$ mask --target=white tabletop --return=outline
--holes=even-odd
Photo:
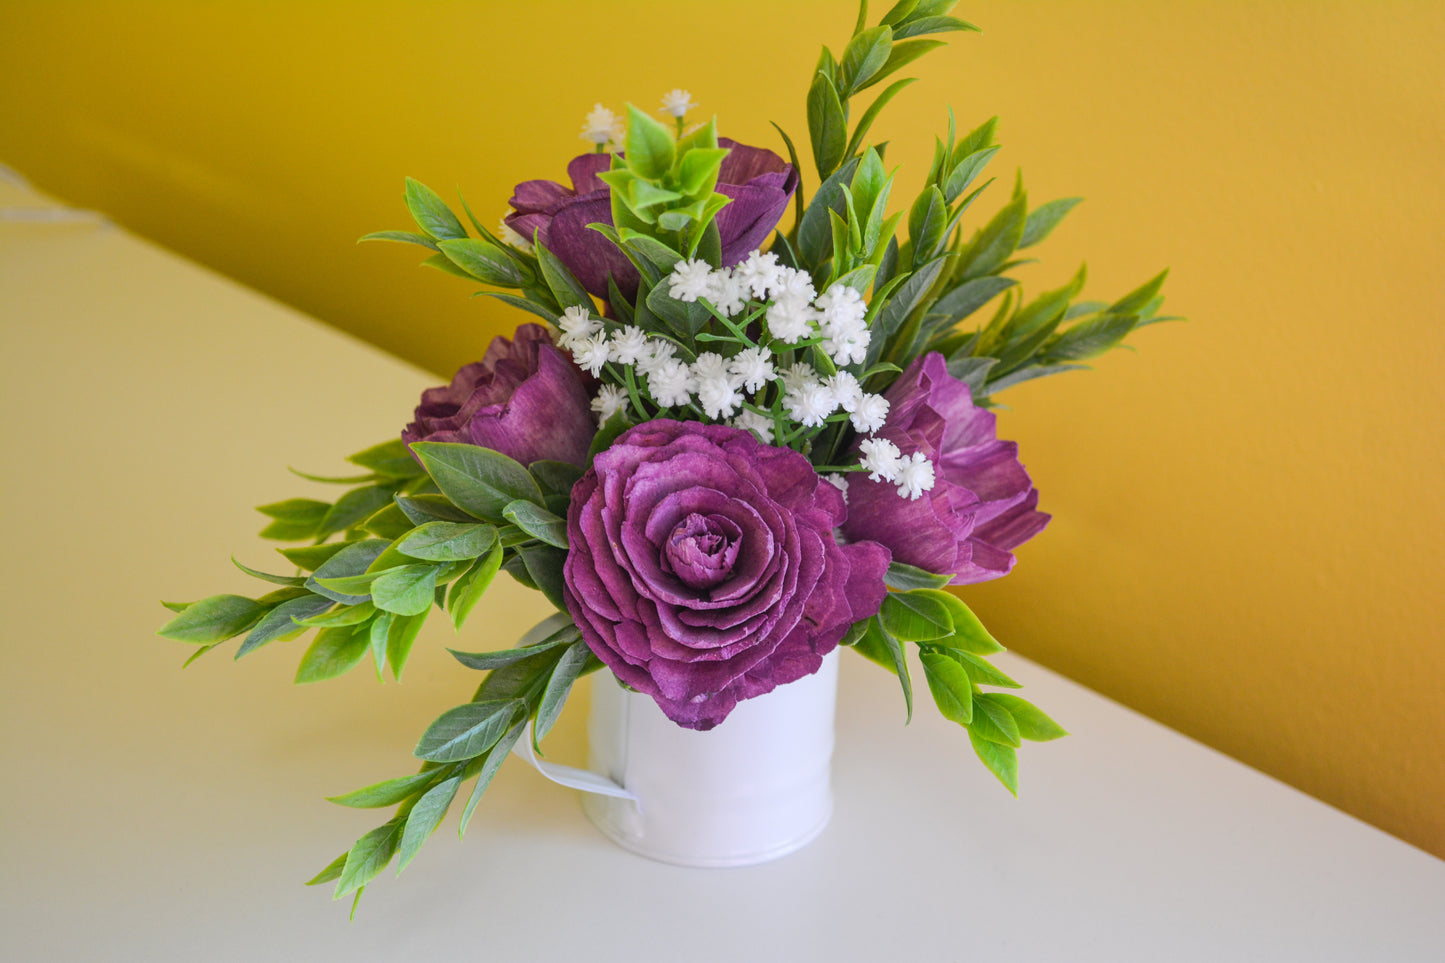
[[[401,879],[378,878],[350,924],[347,906],[301,884],[384,816],[338,808],[322,798],[411,770],[410,747],[435,714],[468,698],[477,678],[442,651],[454,638],[436,619],[421,638],[404,684],[379,686],[366,670],[319,686],[291,687],[299,643],[278,643],[233,664],[230,644],[181,672],[189,647],[154,637],[166,614],[156,600],[255,590],[226,557],[260,565],[271,555],[249,506],[316,491],[283,467],[337,472],[343,455],[395,434],[431,377],[113,228],[0,223],[0,363],[4,381],[3,699],[0,703],[0,959],[13,960],[487,959],[492,960],[980,960],[1439,960],[1445,947],[1445,863],[1017,657],[999,661],[1074,736],[1022,751],[1021,799],[1012,800],[973,758],[965,734],[922,702],[909,728],[895,680],[851,655],[843,659],[833,824],[806,850],[771,864],[736,870],[684,869],[650,862],[613,846],[586,823],[574,795],[509,759],[460,844],[453,814]],[[546,611],[537,599],[502,579],[467,629],[464,648],[501,647]],[[554,761],[582,761],[585,685],[548,742]],[[5,204],[44,202],[9,191]]]

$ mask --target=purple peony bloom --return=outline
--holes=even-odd
[[[914,361],[884,394],[892,404],[885,425],[876,435],[895,443],[905,454],[921,450],[935,462],[936,486],[915,500],[900,497],[894,484],[870,481],[864,474],[849,474],[849,521],[842,529],[850,539],[874,539],[890,549],[895,560],[934,572],[954,574],[951,585],[979,582],[1006,575],[1016,562],[1012,550],[1043,529],[1051,517],[1036,510],[1038,495],[1017,456],[1017,443],[997,440],[994,414],[973,405],[969,387],[948,374],[943,356],[933,352]]]
[[[542,244],[555,254],[590,293],[605,299],[608,294],[607,279],[610,274],[625,297],[633,298],[639,283],[635,267],[610,242],[587,226],[593,223],[612,224],[610,190],[596,175],[610,169],[611,155],[592,153],[575,157],[567,166],[572,188],[553,181],[533,180],[516,185],[510,204],[514,212],[506,216],[506,223],[530,242],[538,233]],[[719,138],[719,146],[731,149],[721,166],[716,190],[733,199],[715,218],[721,238],[723,267],[735,265],[762,244],[782,216],[799,182],[799,175],[787,162],[771,151]]]
[[[527,465],[542,459],[558,460],[581,466],[585,463],[596,426],[582,372],[553,345],[545,328],[536,324],[524,324],[516,330],[513,341],[500,336],[494,338],[483,359],[460,368],[449,385],[425,390],[411,424],[401,433],[405,443],[424,441],[467,443],[493,449]]]
[[[564,567],[564,592],[568,609],[592,651],[626,684],[653,697],[670,719],[689,729],[707,730],[721,722],[741,699],[751,698],[817,671],[853,622],[877,613],[884,597],[888,551],[872,541],[838,545],[832,532],[848,513],[840,491],[819,477],[801,453],[761,444],[750,432],[723,426],[656,419],[628,430],[603,453],[573,490],[568,517],[569,552]]]

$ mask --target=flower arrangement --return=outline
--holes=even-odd
[[[426,264],[493,289],[484,292],[534,316],[443,386],[427,390],[400,437],[350,456],[362,476],[311,479],[349,486],[333,503],[299,498],[261,506],[264,538],[303,543],[279,550],[296,574],[242,570],[278,588],[256,598],[224,594],[181,605],[160,634],[199,646],[192,659],[241,634],[237,657],[315,629],[295,681],[327,680],[370,660],[400,679],[418,631],[434,609],[460,629],[500,570],[544,595],[558,610],[508,651],[452,652],[462,666],[485,673],[473,698],[441,714],[419,739],[420,770],[336,797],[346,807],[395,807],[395,817],[363,837],[312,880],[356,897],[395,858],[404,869],[470,780],[461,830],[508,752],[525,736],[537,745],[553,726],[576,679],[605,666],[621,684],[651,697],[677,725],[703,731],[723,724],[736,706],[817,671],[825,655],[844,645],[897,675],[911,717],[910,644],[940,713],[964,728],[977,755],[1011,793],[1017,790],[1017,746],[1065,734],[1045,713],[1007,690],[1019,685],[988,661],[1002,648],[958,596],[944,589],[1007,575],[1018,547],[1048,524],[1014,444],[996,437],[993,396],[1025,380],[1074,369],[1160,317],[1162,274],[1113,302],[1081,301],[1083,269],[1064,287],[1026,299],[1009,273],[1078,201],[1070,197],[1031,208],[1020,179],[1004,206],[972,231],[963,220],[992,181],[977,182],[997,150],[994,119],[959,137],[951,120],[920,192],[905,211],[889,212],[895,178],[868,134],[880,112],[912,80],[895,78],[855,119],[854,100],[941,43],[933,35],[976,28],[949,15],[952,0],[902,0],[869,27],[866,2],[840,57],[823,48],[806,97],[817,189],[807,196],[795,144],[778,128],[787,156],[720,137],[715,120],[688,127],[691,97],[679,89],[662,98],[669,125],[630,105],[624,120],[598,105],[581,135],[595,146],[567,164],[570,185],[541,179],[519,184],[495,233],[462,204],[472,231],[434,191],[408,179],[404,200],[419,230],[368,235],[428,248]]]

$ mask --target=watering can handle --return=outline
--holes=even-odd
[[[512,747],[512,752],[525,761],[550,781],[566,787],[590,793],[637,801],[636,795],[605,776],[588,770],[545,762],[537,757],[533,748],[533,723],[529,720],[522,735]]]

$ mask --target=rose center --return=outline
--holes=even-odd
[[[675,575],[688,586],[695,589],[711,588],[729,576],[738,555],[741,542],[741,529],[731,520],[720,515],[691,513],[673,529],[665,546],[665,557]]]

